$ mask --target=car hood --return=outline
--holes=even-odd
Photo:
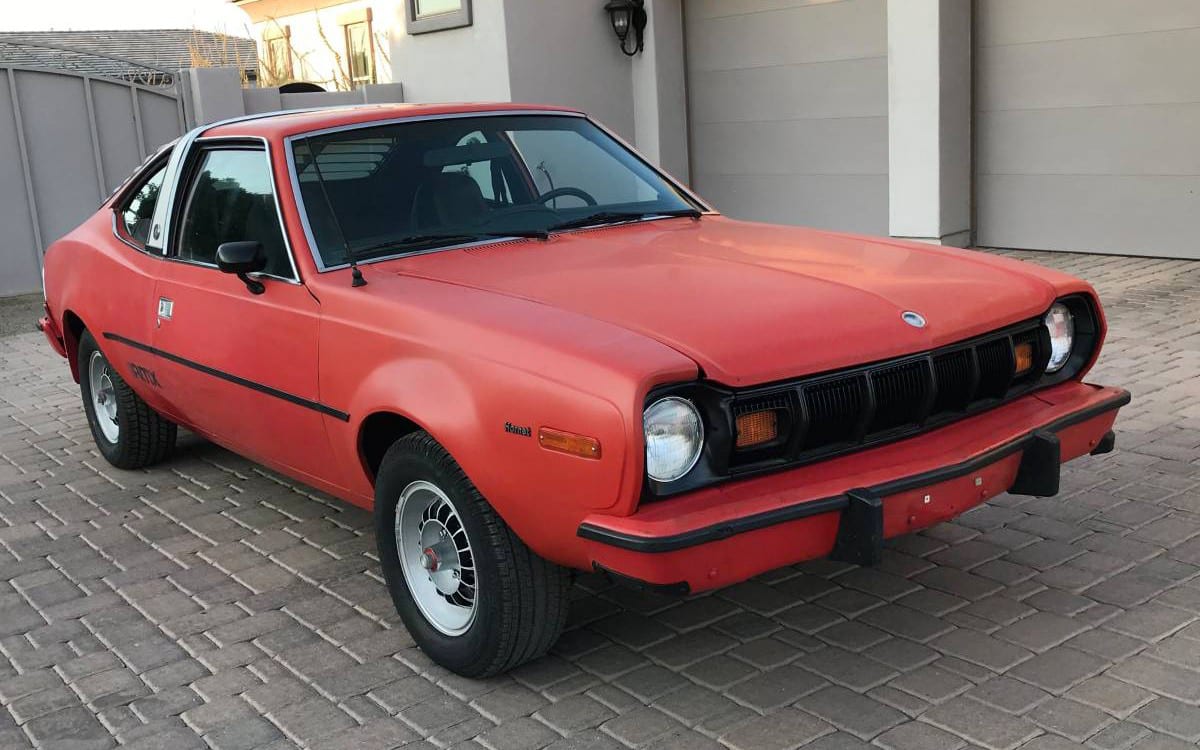
[[[1036,316],[1047,309],[1055,296],[1053,284],[1004,260],[969,251],[798,228],[740,222],[716,215],[699,219],[666,219],[559,234],[547,241],[519,240],[414,256],[386,264],[389,270],[519,297],[593,317],[649,336],[692,358],[710,379],[731,385],[764,383],[904,355],[945,345]],[[925,318],[924,328],[913,327],[901,318],[909,310]]]

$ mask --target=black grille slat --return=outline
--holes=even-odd
[[[935,356],[933,360],[934,371],[937,384],[937,396],[934,403],[933,412],[934,416],[947,412],[959,412],[965,410],[971,401],[974,390],[971,355],[969,350],[961,350]]]
[[[786,394],[775,394],[736,402],[733,407],[735,417],[759,411],[772,410],[786,410],[792,408],[792,403]]]
[[[851,376],[805,387],[804,396],[808,408],[809,424],[805,442],[806,448],[823,446],[853,440],[862,418],[862,411],[866,403],[865,384],[860,376]]]
[[[920,423],[926,402],[932,386],[929,377],[927,364],[923,359],[872,371],[870,375],[874,389],[875,401],[875,412],[867,432],[871,434]]]
[[[1013,375],[1014,365],[1012,346],[1008,337],[980,344],[976,349],[980,373],[977,399],[990,398],[1002,398],[1007,390]]]

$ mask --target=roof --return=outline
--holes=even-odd
[[[332,128],[399,119],[461,114],[536,112],[578,114],[578,110],[554,105],[503,102],[505,103],[444,103],[428,104],[414,103],[362,105],[272,113],[216,124],[204,132],[204,136],[251,136],[275,139]]]
[[[252,39],[192,29],[163,29],[156,30],[55,31],[0,32],[0,63],[64,69],[84,74],[126,79],[151,79],[156,83],[170,83],[161,74],[173,74],[180,69],[204,65],[230,65],[245,71],[253,78],[258,68],[257,43]]]
[[[336,7],[359,1],[352,0],[230,0],[232,4],[239,8],[248,15],[253,23],[258,23],[301,13],[310,13],[328,8]]]

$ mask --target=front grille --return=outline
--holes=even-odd
[[[787,411],[792,408],[792,401],[789,393],[784,392],[740,401],[735,403],[733,409],[735,417],[750,413],[767,410]]]
[[[808,410],[808,428],[805,439],[805,446],[833,444],[852,440],[857,431],[865,400],[865,381],[858,375],[815,385],[803,390],[804,399]]]
[[[1013,353],[1011,340],[997,340],[982,345],[976,348],[980,375],[977,392],[974,398],[981,399],[1003,397],[1013,376]]]
[[[938,386],[933,409],[934,413],[952,412],[965,410],[970,402],[976,389],[977,377],[976,362],[971,350],[958,350],[933,357],[934,374]]]
[[[910,425],[917,425],[929,409],[928,399],[933,389],[933,380],[929,373],[930,363],[926,360],[919,360],[876,370],[870,375],[874,391],[875,409],[868,432],[872,434]]]
[[[792,434],[799,436],[797,440],[782,440],[769,451],[733,448],[728,465],[730,473],[750,472],[764,465],[800,463],[919,432],[1014,397],[1031,389],[1049,357],[1048,342],[1040,333],[1040,320],[1032,321],[942,349],[768,387],[735,396],[734,416],[764,408],[775,408],[787,416]],[[1017,377],[1014,344],[1031,343],[1034,351],[1034,369]]]

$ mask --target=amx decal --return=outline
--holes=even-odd
[[[156,388],[161,387],[154,371],[132,363],[129,365],[133,377],[150,385]]]

